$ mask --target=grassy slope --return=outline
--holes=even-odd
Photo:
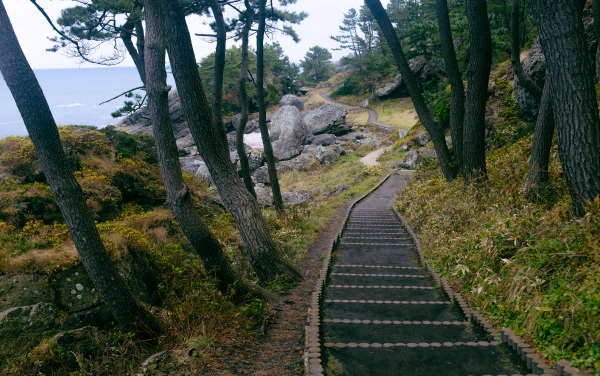
[[[551,183],[540,192],[536,202],[529,202],[523,194],[532,139],[532,124],[520,120],[518,111],[512,102],[510,85],[502,67],[494,79],[495,93],[490,100],[488,121],[494,124],[496,135],[489,141],[496,146],[495,151],[487,153],[489,180],[482,188],[465,188],[461,178],[449,184],[445,181],[435,163],[419,171],[395,204],[419,234],[427,259],[443,275],[498,327],[509,327],[535,346],[551,360],[570,359],[579,367],[600,369],[600,313],[600,262],[600,212],[598,203],[590,205],[588,213],[584,219],[571,218],[571,203],[555,145],[552,150]]]
[[[157,366],[156,374],[182,374],[199,371],[225,354],[235,355],[237,346],[248,348],[254,346],[255,334],[266,311],[266,304],[258,299],[237,306],[216,291],[211,276],[207,275],[165,204],[165,197],[151,137],[63,126],[60,130],[65,148],[70,152],[76,175],[88,198],[88,204],[98,221],[98,227],[113,260],[117,262],[131,251],[147,253],[163,304],[158,309],[165,322],[167,334],[155,348],[147,349],[118,328],[102,340],[106,345],[93,361],[84,360],[83,365],[89,374],[105,375],[124,374],[136,369],[141,361],[157,351],[173,349],[176,359]],[[46,275],[52,282],[54,275],[81,263],[47,185],[42,182],[21,182],[11,179],[0,180],[0,274],[35,273]],[[289,208],[279,219],[272,210],[265,210],[264,214],[274,239],[289,259],[299,262],[330,218],[345,201],[369,190],[387,173],[386,168],[366,168],[358,160],[368,152],[359,151],[342,157],[333,164],[317,167],[312,171],[283,173],[280,178],[283,191],[319,189],[317,197],[341,184],[351,185],[350,189],[336,196]],[[236,270],[249,281],[255,279],[241,250],[242,246],[236,226],[230,213],[210,199],[206,185],[191,174],[185,176],[203,218],[222,243]],[[68,374],[76,370],[66,354],[51,342],[45,341],[27,355],[13,360],[3,372],[10,374]],[[35,161],[35,153],[27,137],[12,137],[0,140],[0,171],[28,177]],[[284,281],[267,286],[274,291],[284,291],[289,286]]]

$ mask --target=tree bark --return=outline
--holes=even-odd
[[[583,216],[585,212],[586,200],[593,200],[600,195],[600,128],[595,89],[594,68],[587,55],[585,33],[578,4],[569,0],[532,0],[532,6],[542,46],[546,59],[554,106],[559,154],[573,203],[575,216]]]
[[[165,66],[166,48],[164,15],[162,11],[160,0],[144,0],[147,38],[145,69],[147,75],[146,86],[148,97],[148,107],[152,121],[154,136],[161,172],[167,195],[167,199],[173,213],[182,230],[200,258],[207,272],[214,274],[218,280],[218,288],[224,294],[236,281],[235,275],[227,259],[223,253],[222,247],[218,240],[201,218],[196,209],[188,188],[183,178],[179,160],[178,151],[170,117],[166,82],[167,76]]]
[[[463,146],[463,129],[465,106],[465,100],[464,87],[461,74],[458,65],[453,42],[448,9],[447,0],[436,0],[436,7],[437,17],[440,33],[441,47],[446,69],[446,74],[451,86],[451,95],[450,116],[449,120],[454,156],[458,170],[462,170]]]
[[[135,65],[141,80],[145,86],[145,81],[146,77],[143,57],[141,57],[133,43],[131,38],[133,30],[136,26],[136,22],[132,19],[128,19],[122,27],[120,33],[120,37]]]
[[[434,146],[440,166],[446,180],[451,181],[456,177],[456,169],[446,143],[444,131],[440,125],[433,116],[423,97],[422,93],[411,70],[405,57],[396,33],[386,12],[381,4],[380,0],[364,0],[378,23],[387,41],[403,79],[406,85],[420,120],[423,124],[430,136]]]
[[[220,140],[227,150],[229,147],[226,132],[223,120],[222,110],[223,86],[226,57],[226,49],[227,33],[225,21],[219,4],[217,0],[209,0],[210,7],[214,15],[217,34],[217,39],[215,55],[214,82],[212,104],[212,108],[213,122],[217,128]]]
[[[492,57],[491,35],[487,11],[487,5],[485,0],[467,0],[466,5],[470,43],[470,57],[467,72],[468,80],[464,126],[463,153],[463,174],[466,185],[482,182],[487,179],[487,174],[485,154],[485,116],[489,77],[491,69]]]
[[[145,77],[145,46],[144,29],[141,18],[135,21],[136,39],[136,46],[139,60],[140,60],[142,68],[142,72]]]
[[[596,35],[596,39],[598,43],[598,47],[596,55],[596,80],[600,80],[600,0],[593,0],[593,10],[594,26]]]
[[[512,0],[512,5],[511,44],[511,64],[519,83],[541,104],[543,93],[543,89],[538,86],[524,71],[521,64],[520,57],[521,50],[520,43],[520,13],[519,15],[520,0]]]
[[[236,131],[236,143],[238,154],[240,160],[241,174],[245,185],[249,192],[256,198],[256,194],[250,171],[249,164],[244,145],[244,137],[246,125],[249,115],[249,106],[246,85],[249,63],[248,44],[249,46],[249,34],[254,18],[254,10],[248,0],[245,0],[246,11],[245,16],[245,24],[242,33],[242,44],[241,49],[242,59],[240,76],[239,81],[239,95],[242,108],[239,127]]]
[[[549,176],[548,172],[553,135],[554,135],[555,123],[552,99],[551,86],[547,81],[544,88],[537,120],[531,152],[528,176],[526,182],[526,194],[531,200],[536,198],[539,187],[549,182]]]
[[[0,0],[0,63],[0,70],[14,98],[35,148],[52,193],[62,214],[73,241],[89,276],[104,301],[120,324],[132,328],[147,335],[159,335],[162,331],[161,322],[143,307],[130,291],[111,260],[101,239],[92,216],[86,204],[84,193],[69,168],[56,125],[46,99],[38,82],[21,49],[3,4]]]
[[[257,78],[256,82],[257,88],[257,99],[259,110],[259,126],[264,148],[263,152],[265,156],[268,168],[269,177],[272,190],[274,206],[279,215],[284,211],[284,206],[277,173],[276,165],[269,133],[266,123],[266,105],[264,95],[264,37],[266,25],[266,0],[259,0],[259,24],[257,34]]]
[[[190,36],[181,5],[178,0],[163,0],[162,5],[165,13],[167,48],[182,107],[192,135],[215,183],[225,205],[232,214],[237,224],[244,247],[244,251],[260,280],[264,282],[272,281],[283,274],[293,281],[302,280],[301,274],[283,257],[273,241],[256,199],[251,195],[243,184],[230,160],[229,152],[219,141],[219,133],[212,121],[212,115],[202,85],[197,67]]]

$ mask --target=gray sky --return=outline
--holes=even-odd
[[[343,19],[343,13],[354,6],[358,11],[364,0],[298,0],[297,4],[285,8],[291,11],[305,11],[309,13],[309,17],[299,25],[295,27],[301,39],[300,43],[296,44],[288,37],[276,34],[275,39],[282,45],[286,53],[293,62],[299,62],[310,47],[317,45],[331,49],[337,47],[337,43],[329,38],[330,35],[336,35]],[[74,59],[68,58],[60,53],[52,53],[44,51],[53,45],[46,37],[56,35],[45,19],[29,0],[4,0],[4,4],[25,54],[31,66],[35,69],[64,68],[74,68],[78,67]],[[47,12],[54,21],[59,17],[60,10],[75,5],[74,1],[62,0],[38,0],[38,4]],[[203,41],[197,36],[192,37],[197,60],[211,53],[214,49],[214,44]],[[188,27],[192,33],[210,33],[210,28],[202,23],[210,20],[196,16],[191,16],[187,18]],[[334,61],[349,53],[349,51],[332,51]],[[133,62],[128,58],[119,66],[133,66]],[[94,65],[86,63],[80,67],[93,67]],[[233,17],[234,13],[225,13],[226,17]],[[228,41],[228,46],[234,45],[234,41]],[[382,0],[385,7],[389,0]]]

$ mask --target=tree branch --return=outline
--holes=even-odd
[[[110,99],[99,104],[100,105],[104,104],[105,103],[109,102],[120,97],[121,96],[131,92],[135,90],[144,89],[145,91],[145,86],[139,86],[141,87],[137,87],[124,92]]]

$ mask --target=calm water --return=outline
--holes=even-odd
[[[117,123],[120,119],[112,118],[110,114],[123,105],[124,97],[119,98],[111,102],[101,105],[99,103],[109,99],[125,91],[143,85],[134,67],[113,67],[111,68],[52,69],[34,70],[48,102],[57,124],[93,125],[100,127]],[[26,135],[27,132],[15,103],[5,81],[0,79],[0,138],[10,135]],[[170,73],[167,80],[170,85],[175,86],[173,78]]]

